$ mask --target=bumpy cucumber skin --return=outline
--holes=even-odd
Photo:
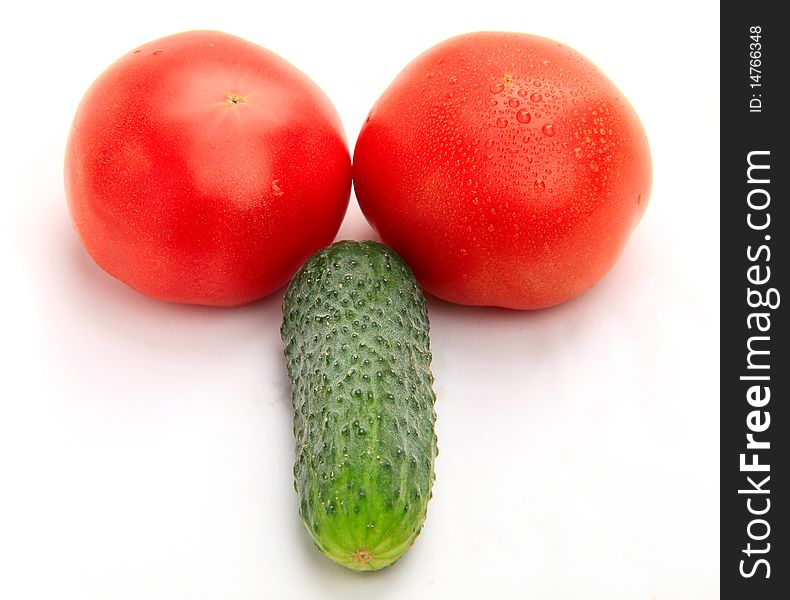
[[[354,570],[376,570],[393,564],[412,544],[422,528],[431,494],[437,446],[428,317],[424,297],[410,269],[395,252],[378,243],[342,241],[322,250],[309,259],[292,280],[284,300],[282,334],[292,390],[296,444],[295,487],[299,496],[301,517],[319,550],[337,563]]]

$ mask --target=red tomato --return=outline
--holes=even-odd
[[[347,207],[351,184],[350,157],[338,115],[322,91],[305,75],[271,51],[220,32],[196,31],[178,34],[146,44],[122,57],[95,81],[80,104],[68,142],[65,165],[66,191],[73,221],[87,251],[104,270],[145,294],[166,301],[224,306],[240,305],[265,296],[284,284],[309,255],[333,240]]]
[[[362,210],[381,237],[407,260],[425,289],[438,297],[461,304],[501,306],[518,309],[536,309],[561,303],[590,287],[612,267],[647,205],[651,184],[651,164],[646,136],[634,111],[616,87],[589,60],[560,43],[532,35],[490,32],[463,35],[444,42],[422,54],[404,69],[376,103],[362,128],[354,153],[354,186]]]

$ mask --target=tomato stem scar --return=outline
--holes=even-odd
[[[362,549],[354,552],[352,556],[353,561],[360,564],[364,564],[370,562],[374,556],[367,550]]]
[[[246,103],[246,97],[236,93],[228,93],[226,95],[225,104],[228,106],[234,106]]]

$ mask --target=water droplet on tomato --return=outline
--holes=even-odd
[[[508,102],[508,105],[513,108],[515,108],[519,106],[520,102],[517,98],[510,98]]]
[[[546,124],[542,126],[542,133],[548,137],[553,137],[555,134],[555,129],[553,125],[551,124]]]
[[[164,50],[158,49],[154,51],[153,50],[152,55],[160,55],[164,52],[162,51]]]
[[[504,90],[505,86],[502,82],[495,82],[490,85],[490,90],[492,94],[496,94],[500,93]]]
[[[542,101],[542,95],[538,93],[534,93],[530,95],[530,100],[537,103]]]
[[[526,124],[531,121],[531,115],[527,110],[523,108],[516,112],[516,119],[521,123]]]
[[[593,162],[591,162],[590,165],[590,169],[594,172],[598,172],[599,168],[597,163]]]
[[[496,123],[497,127],[501,128],[505,128],[508,124],[508,120],[504,118],[501,117],[497,119]]]
[[[485,103],[489,106],[495,106],[497,105],[497,101],[496,100],[492,98],[488,98]]]

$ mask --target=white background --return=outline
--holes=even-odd
[[[713,599],[718,597],[718,356],[719,188],[718,3],[605,1],[349,2],[139,2],[15,2],[4,8],[0,84],[0,215],[2,350],[0,389],[0,599],[83,600],[317,598]],[[62,156],[71,118],[86,87],[110,62],[142,42],[194,27],[225,30],[273,49],[311,76],[336,104],[352,145],[369,108],[400,69],[421,51],[454,34],[485,29],[524,31],[555,38],[583,52],[609,75],[638,110],[652,146],[655,179],[650,206],[617,266],[592,291],[559,308],[531,313],[457,307],[430,299],[440,449],[435,486],[424,533],[398,565],[377,574],[353,574],[318,555],[300,521],[292,481],[293,446],[289,390],[278,332],[282,291],[245,308],[217,309],[168,305],[149,300],[106,275],[86,256],[70,226],[62,185]],[[353,200],[340,237],[365,238],[371,235]]]

